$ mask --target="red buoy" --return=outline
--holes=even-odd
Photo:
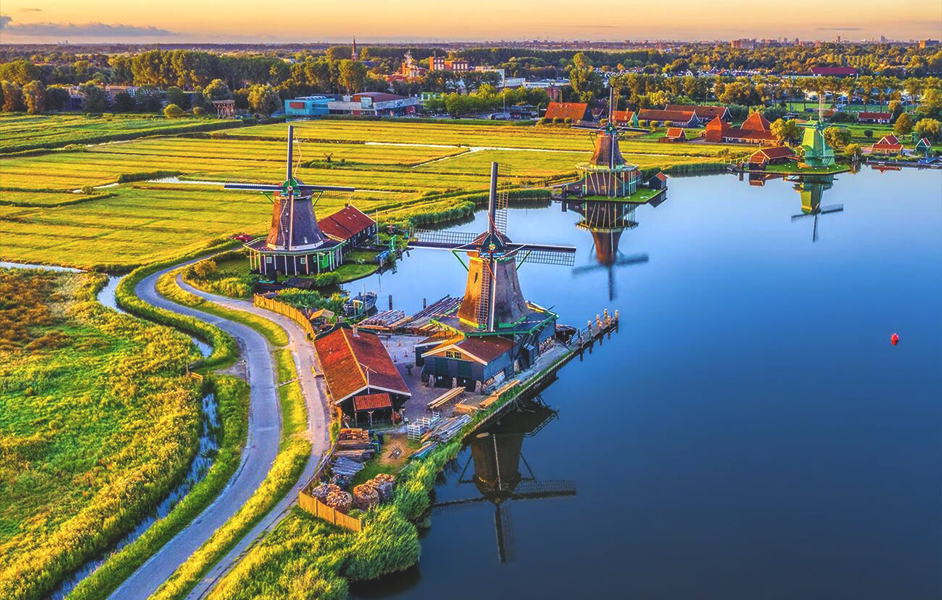
[[[897,345],[899,341],[899,337],[897,333],[893,333],[891,336],[891,343],[894,347],[895,346]]]

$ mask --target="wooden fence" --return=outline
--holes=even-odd
[[[302,490],[299,494],[299,506],[313,515],[335,525],[346,528],[357,533],[362,530],[362,523],[359,519],[346,515],[327,505]]]
[[[311,339],[315,337],[316,333],[309,319],[299,310],[291,306],[271,298],[256,294],[253,299],[254,305],[287,317],[298,323]]]

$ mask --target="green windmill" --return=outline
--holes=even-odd
[[[823,93],[819,92],[819,120],[815,122],[809,122],[805,129],[802,141],[802,147],[804,151],[804,164],[812,168],[821,168],[830,166],[835,163],[834,151],[826,141],[823,132],[825,127],[823,111]]]

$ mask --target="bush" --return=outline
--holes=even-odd
[[[192,109],[192,114],[195,116],[202,116],[205,112],[204,108],[200,106],[197,106]]]
[[[873,138],[874,133],[873,130],[869,129],[865,129],[863,132],[864,138],[865,136],[868,140]]]
[[[185,112],[178,105],[174,104],[168,104],[164,109],[164,113],[165,117],[169,119],[180,118],[184,116]]]
[[[669,128],[673,126],[673,122],[670,120],[666,120],[664,123],[664,127],[667,128]]]

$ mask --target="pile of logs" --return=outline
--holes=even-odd
[[[392,500],[395,487],[395,476],[388,474],[382,473],[375,476],[371,481],[373,486],[380,495],[380,498],[382,502]]]
[[[400,310],[389,310],[380,312],[373,316],[359,323],[358,327],[374,330],[387,331],[393,330],[396,324],[406,320],[406,316],[404,312]]]
[[[330,507],[335,509],[345,515],[353,506],[353,499],[350,494],[342,490],[339,486],[332,484],[325,484],[323,483],[314,487],[311,491],[311,495],[318,500]]]
[[[374,446],[367,430],[359,429],[341,429],[335,447],[334,456],[338,458],[344,458],[361,463],[373,457],[374,453]]]
[[[378,474],[377,476],[363,484],[353,487],[353,499],[355,507],[362,510],[368,510],[374,508],[383,502],[392,500],[395,487],[395,476],[387,474]]]

